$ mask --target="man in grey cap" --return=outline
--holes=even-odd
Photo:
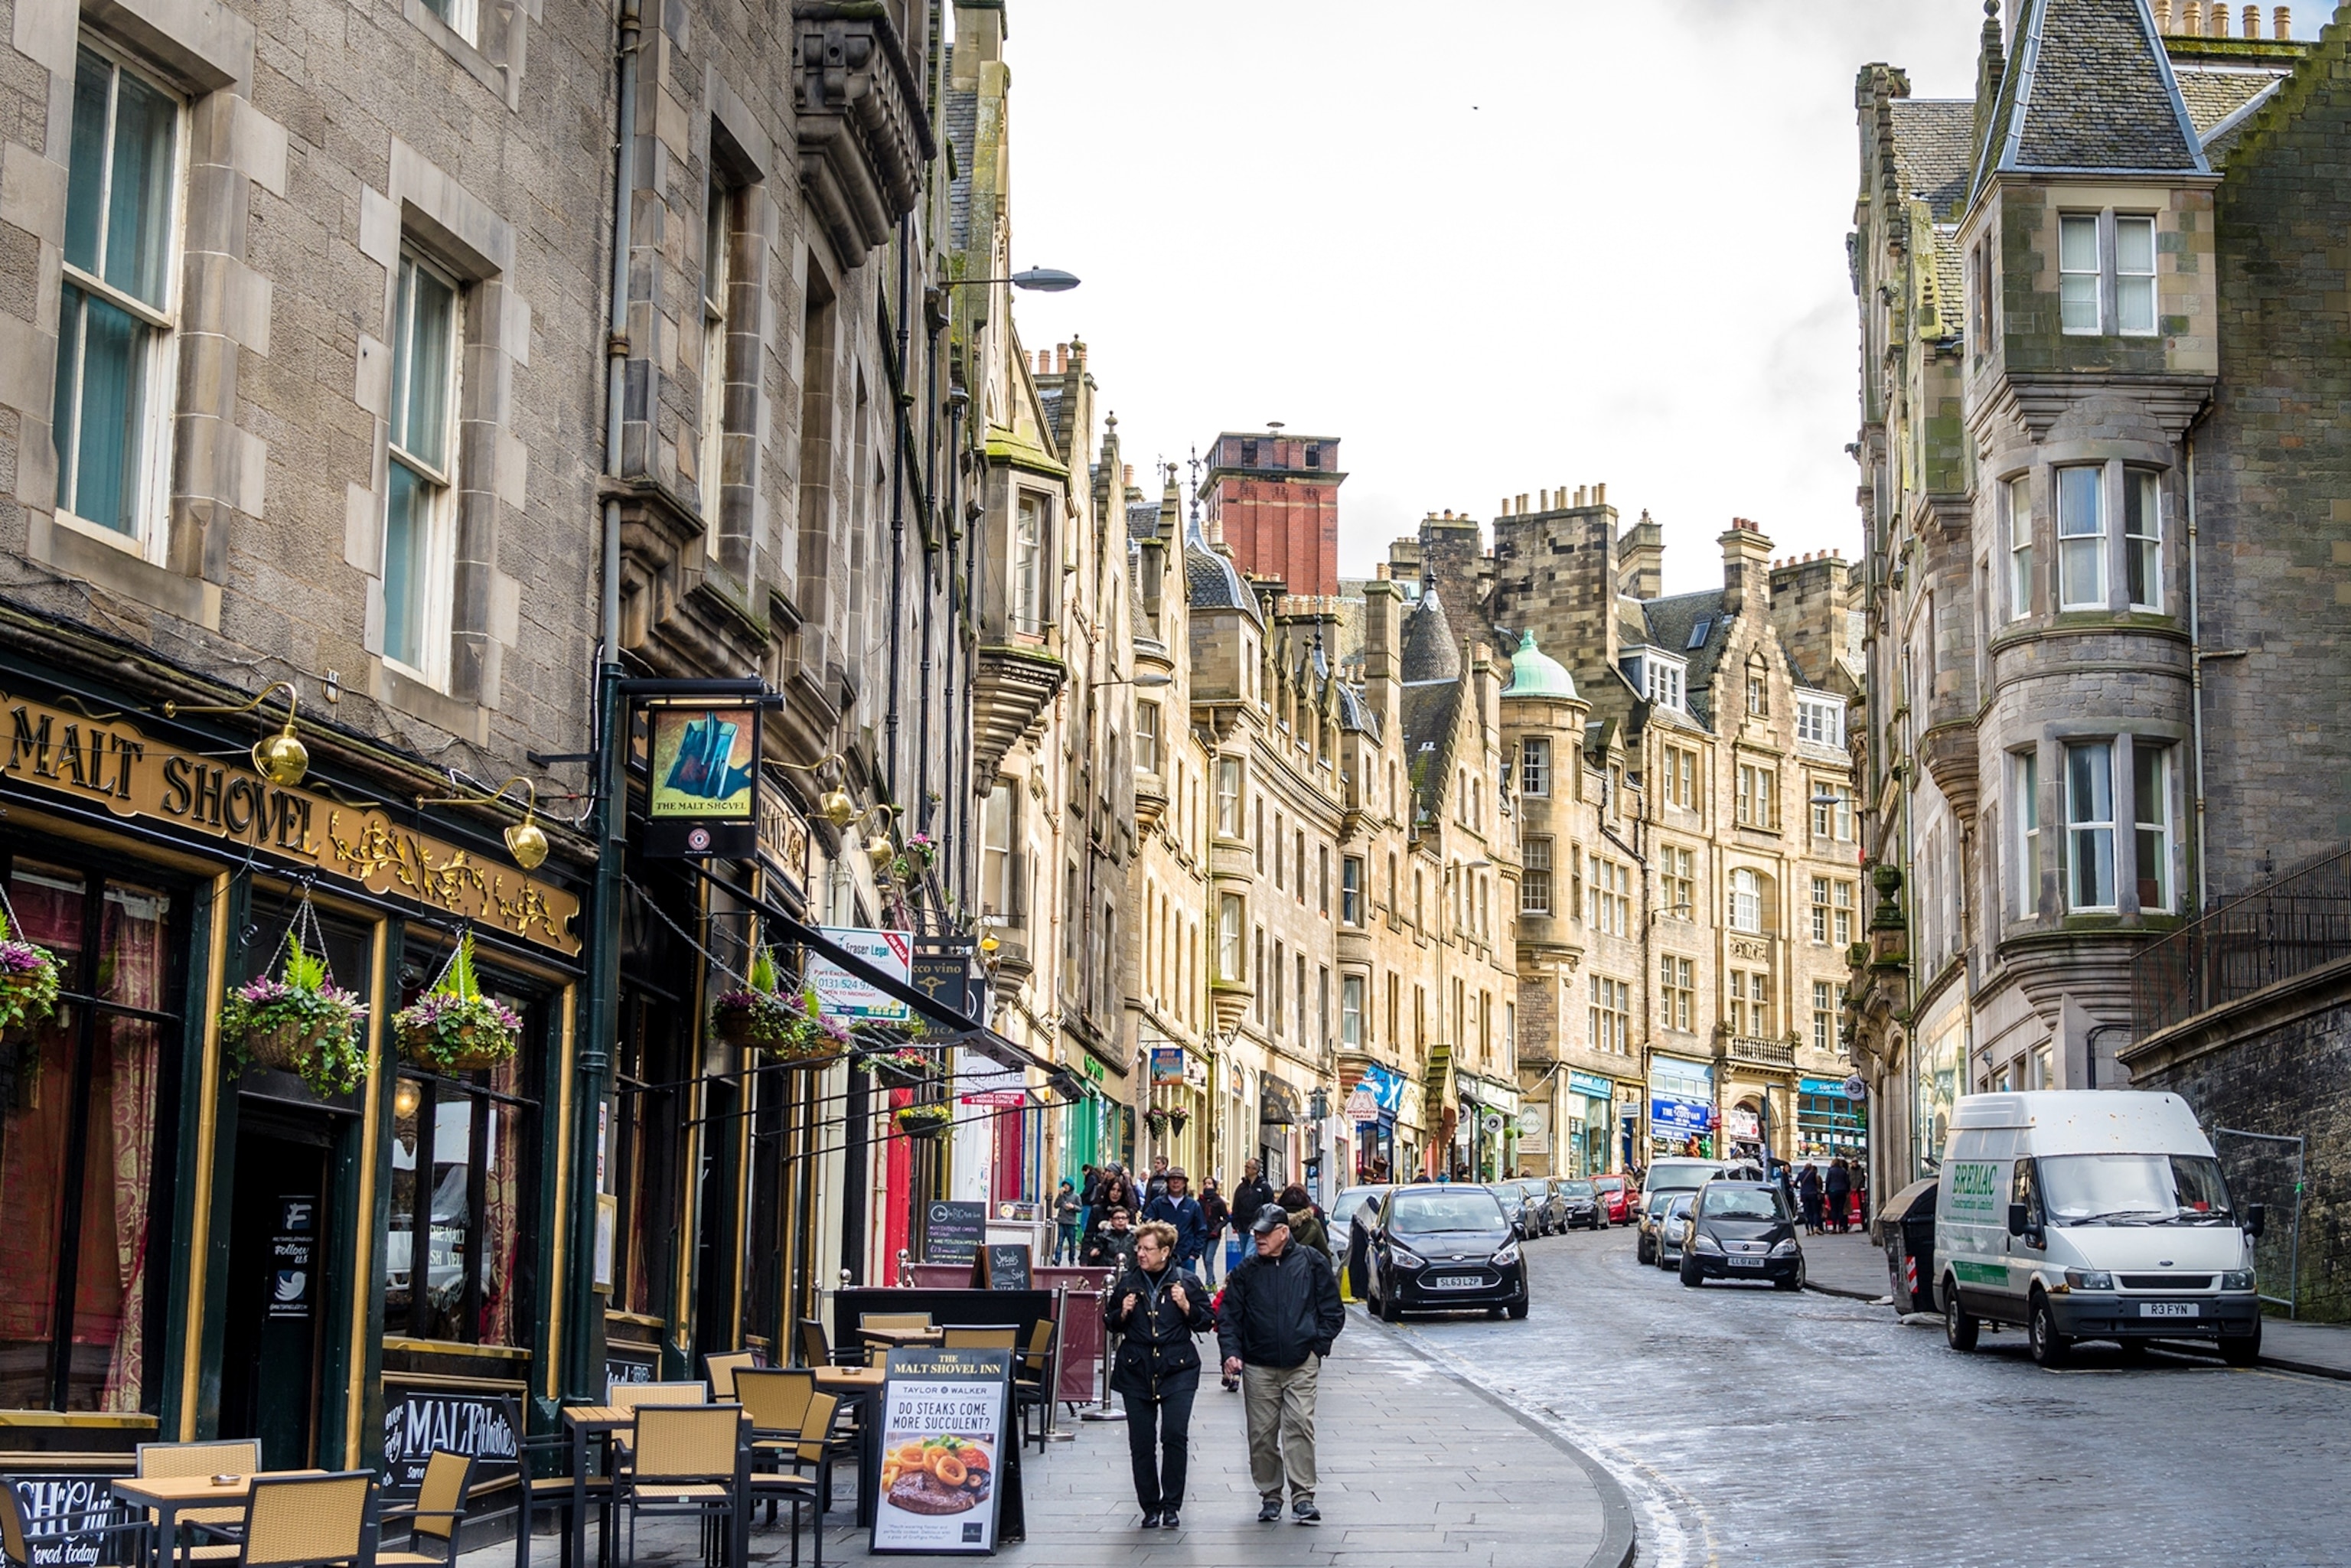
[[[1290,1217],[1283,1208],[1268,1204],[1250,1226],[1257,1250],[1233,1271],[1225,1287],[1217,1324],[1225,1375],[1242,1379],[1252,1481],[1260,1494],[1259,1521],[1273,1522],[1281,1517],[1285,1480],[1297,1523],[1319,1524],[1314,1445],[1315,1399],[1320,1364],[1345,1323],[1344,1311],[1334,1274],[1320,1251],[1290,1244]]]
[[[1161,1220],[1174,1227],[1177,1234],[1175,1260],[1181,1269],[1196,1270],[1206,1244],[1206,1220],[1197,1199],[1189,1195],[1187,1175],[1182,1167],[1171,1166],[1164,1172],[1165,1190],[1144,1206],[1144,1221]]]

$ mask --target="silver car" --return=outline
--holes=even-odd
[[[1694,1191],[1674,1191],[1660,1212],[1656,1241],[1657,1267],[1670,1271],[1678,1270],[1682,1250],[1689,1237]]]

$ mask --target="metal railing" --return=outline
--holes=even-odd
[[[2351,849],[2341,850],[2239,897],[2219,904],[2204,916],[2145,947],[2133,960],[2134,1032],[2139,1039],[2303,973],[2351,956]]]

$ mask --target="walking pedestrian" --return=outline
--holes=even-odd
[[[1179,1243],[1174,1226],[1154,1219],[1137,1229],[1133,1258],[1104,1300],[1105,1329],[1120,1336],[1110,1384],[1122,1396],[1126,1413],[1132,1469],[1144,1529],[1177,1529],[1185,1493],[1188,1452],[1188,1423],[1202,1364],[1194,1336],[1217,1326],[1207,1288],[1195,1273],[1182,1268],[1174,1252]]]
[[[1856,1226],[1865,1232],[1868,1230],[1867,1182],[1865,1161],[1854,1159],[1848,1166]]]
[[[1293,1241],[1320,1252],[1327,1263],[1337,1264],[1323,1218],[1302,1185],[1293,1184],[1282,1189],[1277,1202],[1290,1218]]]
[[[1089,1163],[1081,1166],[1081,1176],[1079,1193],[1081,1207],[1081,1237],[1092,1232],[1095,1226],[1096,1204],[1098,1199],[1102,1176],[1100,1167]]]
[[[1323,1255],[1293,1243],[1288,1212],[1271,1206],[1261,1209],[1251,1228],[1257,1250],[1236,1270],[1225,1287],[1217,1321],[1225,1375],[1242,1379],[1252,1482],[1260,1495],[1259,1522],[1280,1519],[1286,1479],[1293,1518],[1301,1524],[1317,1524],[1314,1417],[1319,1367],[1346,1322],[1336,1281]]]
[[[1214,1284],[1220,1274],[1227,1232],[1230,1220],[1229,1207],[1220,1190],[1217,1177],[1212,1175],[1204,1178],[1199,1198],[1207,1239],[1199,1270],[1205,1281]]]
[[[1056,1225],[1056,1239],[1050,1259],[1054,1264],[1074,1263],[1078,1258],[1081,1229],[1082,1207],[1073,1184],[1067,1178],[1060,1183],[1053,1207]]]
[[[1144,1221],[1163,1221],[1174,1228],[1176,1236],[1175,1260],[1177,1267],[1196,1271],[1206,1242],[1206,1221],[1198,1200],[1188,1195],[1188,1174],[1181,1167],[1170,1166],[1163,1173],[1164,1191],[1146,1204],[1144,1213]]]
[[[1131,1227],[1127,1209],[1113,1206],[1103,1228],[1090,1241],[1083,1260],[1085,1266],[1122,1271],[1130,1265],[1135,1243],[1135,1233]]]
[[[1274,1200],[1274,1191],[1263,1179],[1261,1163],[1255,1159],[1246,1161],[1243,1180],[1235,1189],[1231,1200],[1232,1221],[1237,1232],[1250,1232],[1260,1210]]]
[[[1827,1203],[1830,1226],[1836,1234],[1844,1234],[1849,1228],[1851,1182],[1849,1167],[1841,1156],[1833,1161],[1824,1179],[1823,1188]]]
[[[1164,1155],[1154,1157],[1150,1175],[1144,1186],[1143,1197],[1146,1205],[1157,1199],[1165,1191],[1165,1178],[1169,1165],[1167,1158]]]
[[[1820,1170],[1814,1163],[1807,1162],[1802,1168],[1797,1184],[1802,1204],[1803,1227],[1808,1235],[1821,1235],[1823,1196]]]

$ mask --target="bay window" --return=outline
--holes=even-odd
[[[1551,912],[1552,897],[1552,841],[1549,837],[1534,837],[1525,840],[1520,912],[1524,915],[1548,916]]]
[[[2137,902],[2142,912],[2168,914],[2173,908],[2169,823],[2170,750],[2168,747],[2134,740],[2132,750],[2133,810]]]
[[[1364,924],[1363,904],[1364,872],[1364,862],[1360,856],[1345,856],[1342,862],[1341,899],[1341,917],[1343,924],[1353,926],[1360,926]]]
[[[2013,874],[2015,913],[2019,918],[2030,918],[2037,915],[2039,903],[2040,810],[2037,753],[2030,748],[2012,753],[2009,758],[2010,810],[2015,840]]]
[[[1239,894],[1226,894],[1219,896],[1217,927],[1217,960],[1218,978],[1228,983],[1240,983],[1246,980],[1243,901]]]
[[[2002,519],[2008,559],[2008,609],[2010,620],[2023,619],[2032,612],[2034,583],[2033,567],[2034,558],[2029,476],[2018,476],[2004,482],[2001,487]]]
[[[2103,468],[2095,465],[2057,468],[2060,610],[2101,609],[2106,607],[2105,562],[2105,528],[2103,501]]]
[[[1363,1044],[1363,1024],[1364,992],[1364,978],[1358,976],[1350,975],[1342,977],[1341,990],[1341,1044],[1350,1050],[1360,1049]]]
[[[1520,762],[1520,792],[1524,797],[1536,798],[1548,796],[1551,769],[1551,741],[1543,737],[1529,737],[1521,741]]]
[[[1040,635],[1043,631],[1045,582],[1044,565],[1047,518],[1045,498],[1024,490],[1017,496],[1010,561],[1011,601],[1008,608],[1012,631]]]
[[[2114,827],[2113,742],[2101,740],[2072,743],[2064,747],[2068,905],[2074,910],[2110,910],[2116,907]]]
[[[1242,815],[1240,803],[1241,783],[1241,764],[1237,758],[1218,758],[1216,765],[1216,831],[1221,837],[1238,838],[1241,832]]]
[[[2132,609],[2161,612],[2163,606],[2161,559],[2161,513],[2159,476],[2151,470],[2126,469],[2124,478],[2124,563],[2128,601]]]

